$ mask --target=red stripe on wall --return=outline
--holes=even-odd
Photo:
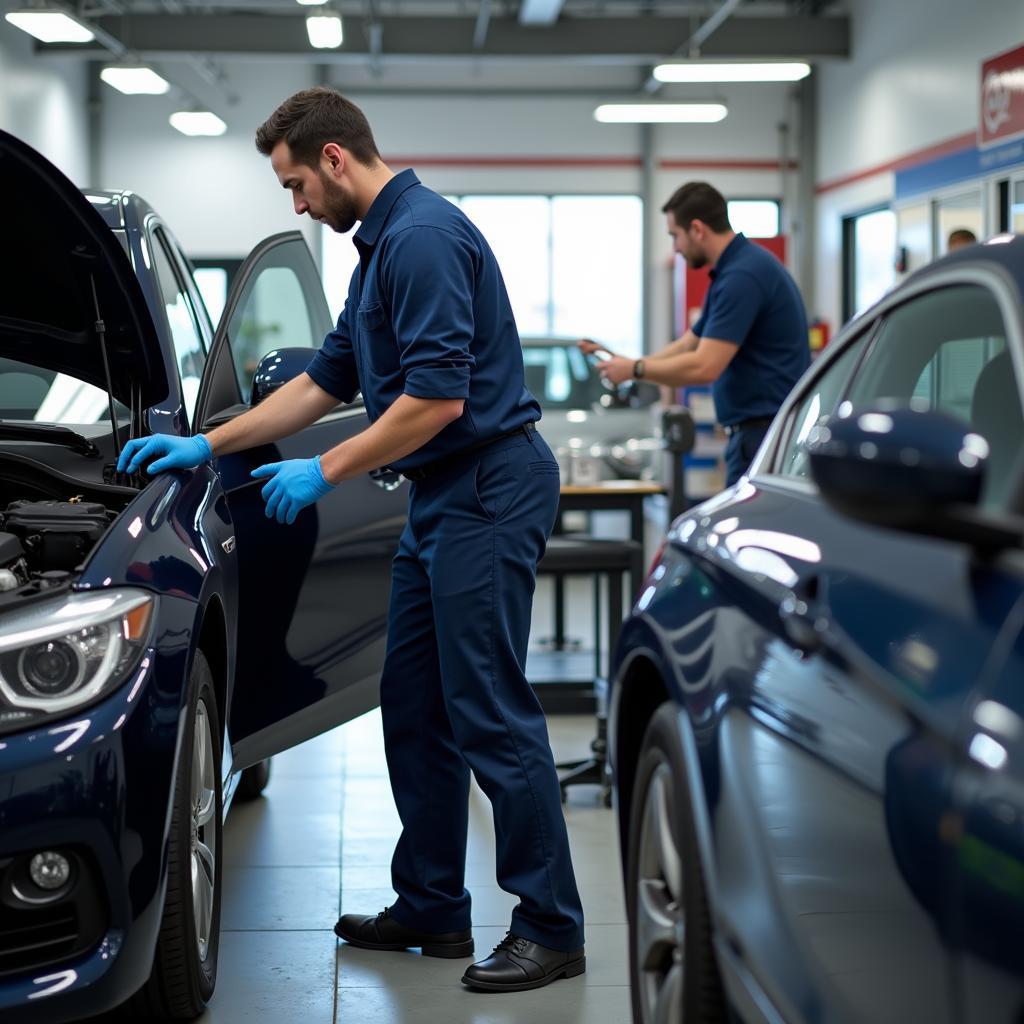
[[[704,160],[682,159],[667,159],[658,162],[658,168],[663,169],[678,169],[691,168],[725,170],[764,170],[777,171],[782,168],[782,163],[777,160]],[[800,166],[796,160],[790,160],[785,165],[787,170],[796,170]]]
[[[475,169],[490,168],[614,168],[637,169],[642,168],[643,160],[638,157],[529,157],[507,156],[480,157],[470,156],[392,156],[386,158],[387,164],[397,166],[445,166]],[[776,160],[692,159],[664,159],[657,162],[658,169],[763,170],[778,171],[782,165]],[[795,161],[788,161],[786,169],[795,170],[800,165]]]
[[[818,195],[885,173],[899,171],[976,145],[976,132],[971,131],[926,148],[918,150],[889,162],[871,167],[858,172],[818,184],[815,189]]]
[[[457,156],[401,156],[387,158],[386,163],[398,166],[451,166],[469,168],[501,168],[505,167],[536,168],[640,168],[642,164],[641,158],[625,157],[527,157],[505,156],[483,157]]]

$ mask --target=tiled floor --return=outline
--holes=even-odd
[[[212,1024],[514,1024],[629,1024],[625,918],[613,813],[599,804],[593,786],[572,790],[566,812],[576,872],[587,918],[587,974],[531,992],[502,995],[471,993],[458,981],[470,960],[447,961],[406,953],[382,953],[356,949],[336,940],[332,930],[339,911],[376,913],[395,898],[389,887],[389,859],[399,828],[386,774],[379,717],[375,712],[274,759],[273,777],[263,800],[234,806],[225,827],[224,884],[218,989],[203,1021]],[[494,839],[489,804],[476,787],[472,790],[467,882],[473,896],[477,960],[504,936],[515,899],[498,888],[494,873]],[[557,760],[587,755],[595,721],[589,716],[553,716],[548,723]]]

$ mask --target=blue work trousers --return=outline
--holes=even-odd
[[[464,885],[470,770],[492,804],[496,837],[496,867],[498,884],[521,900],[512,915],[511,931],[547,947],[568,952],[583,946],[583,914],[573,872],[557,777],[543,713],[524,673],[537,565],[555,520],[559,493],[558,465],[539,434],[507,437],[412,486],[408,520],[393,565],[387,654],[381,682],[382,721],[391,786],[403,828],[392,862],[392,883],[399,896],[391,911],[402,925],[432,932],[448,932],[471,927],[471,898]]]

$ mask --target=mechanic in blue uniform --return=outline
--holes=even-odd
[[[693,327],[658,353],[639,360],[617,356],[598,364],[603,377],[615,384],[641,378],[672,387],[711,384],[717,419],[728,435],[726,451],[727,486],[736,482],[747,469],[783,401],[809,365],[808,329],[803,301],[795,282],[778,258],[731,229],[725,198],[708,183],[692,182],[681,186],[662,208],[675,249],[694,270],[709,265],[711,281],[701,316]],[[586,339],[579,345],[588,355],[604,347]]]
[[[525,388],[521,344],[498,265],[484,237],[459,209],[422,185],[411,169],[395,174],[382,162],[363,112],[335,92],[321,87],[302,91],[284,102],[258,130],[255,142],[293,198],[294,209],[345,234],[361,221],[354,238],[360,262],[351,279],[347,304],[307,371],[247,413],[209,433],[191,438],[155,436],[127,444],[120,463],[130,471],[161,454],[148,472],[193,466],[210,457],[270,442],[308,425],[361,390],[371,426],[322,456],[260,466],[267,515],[287,523],[339,482],[388,464],[411,481],[408,519],[393,566],[387,651],[381,682],[382,721],[391,783],[403,830],[391,864],[397,902],[376,916],[343,915],[334,930],[351,944],[380,951],[419,947],[425,955],[454,958],[472,955],[471,901],[464,884],[470,769],[494,807],[498,883],[519,898],[509,933],[488,958],[469,967],[461,980],[471,987],[502,992],[534,988],[585,972],[583,919],[544,715],[524,673],[536,569],[554,522],[559,495],[558,465],[535,427],[540,405]]]

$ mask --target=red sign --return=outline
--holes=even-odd
[[[1024,136],[1024,45],[983,62],[981,73],[981,104],[978,135],[979,146],[987,146]]]

